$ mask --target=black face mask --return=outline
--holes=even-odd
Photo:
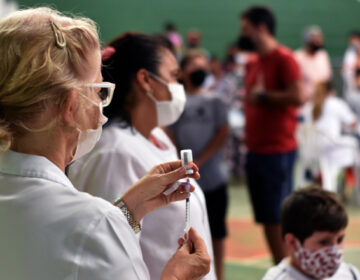
[[[308,44],[308,45],[311,52],[314,53],[315,53],[320,50],[324,48],[324,46],[322,45],[311,43]]]
[[[237,43],[237,47],[242,50],[245,51],[254,51],[256,50],[255,45],[252,39],[248,36],[241,35],[238,39]]]
[[[189,74],[189,78],[192,84],[196,87],[198,87],[202,85],[207,75],[207,73],[206,71],[202,69],[199,69],[194,71]]]

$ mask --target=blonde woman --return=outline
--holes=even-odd
[[[64,174],[65,166],[91,150],[101,134],[101,127],[106,120],[102,113],[102,107],[110,104],[113,85],[109,83],[102,83],[99,43],[95,24],[88,19],[67,17],[46,7],[15,12],[0,22],[0,142],[1,146],[0,163],[0,218],[2,222],[0,229],[0,279],[97,279],[149,279],[148,270],[143,260],[135,232],[140,230],[139,222],[146,213],[172,202],[186,197],[182,189],[166,197],[163,193],[170,184],[186,175],[180,161],[171,162],[156,166],[117,201],[118,208],[108,202],[77,191]],[[204,243],[195,231],[190,230],[190,242],[179,239],[179,248],[163,271],[161,279],[198,279],[208,272],[210,260]],[[195,166],[195,178],[200,177]]]

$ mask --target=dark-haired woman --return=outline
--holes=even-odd
[[[103,52],[103,69],[102,73],[105,81],[110,81],[116,84],[115,94],[111,105],[106,108],[105,115],[109,118],[109,122],[99,143],[95,148],[93,152],[71,166],[69,174],[72,181],[82,190],[111,201],[122,195],[130,186],[144,175],[154,165],[161,162],[178,159],[176,149],[168,137],[160,127],[172,124],[178,119],[184,109],[185,101],[185,93],[182,85],[177,83],[178,64],[166,41],[158,37],[153,37],[141,34],[126,33],[113,40]],[[143,219],[140,243],[144,259],[149,268],[151,279],[159,279],[166,262],[177,247],[177,238],[184,234],[185,220],[185,202],[178,202],[148,215]],[[204,239],[211,256],[212,246],[204,195],[199,187],[192,181],[196,188],[190,199],[191,219],[190,223]],[[216,279],[212,264],[211,272],[203,279]]]

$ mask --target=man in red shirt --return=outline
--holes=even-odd
[[[258,6],[252,6],[241,15],[242,34],[252,40],[256,48],[257,55],[248,63],[245,81],[246,97],[245,108],[246,124],[245,128],[246,142],[248,149],[246,168],[247,181],[256,221],[263,224],[267,242],[273,256],[274,263],[278,263],[287,254],[282,239],[280,220],[281,206],[282,201],[292,191],[292,176],[297,144],[294,136],[296,125],[296,107],[301,105],[306,101],[301,83],[300,70],[291,51],[277,42],[275,36],[275,30],[276,24],[274,15],[268,7]]]

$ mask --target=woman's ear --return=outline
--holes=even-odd
[[[285,233],[284,240],[285,244],[289,251],[289,254],[294,254],[298,247],[297,240],[298,240],[295,236],[295,235],[291,233],[287,233],[286,235]]]
[[[79,105],[77,97],[77,92],[74,90],[70,90],[72,91],[68,92],[67,97],[64,103],[61,113],[64,123],[67,127],[69,127],[74,128],[76,123],[77,123],[76,113],[79,109]]]
[[[152,90],[151,83],[151,79],[150,75],[148,71],[144,69],[141,69],[137,71],[136,76],[136,80],[142,89],[147,92],[151,92]]]

